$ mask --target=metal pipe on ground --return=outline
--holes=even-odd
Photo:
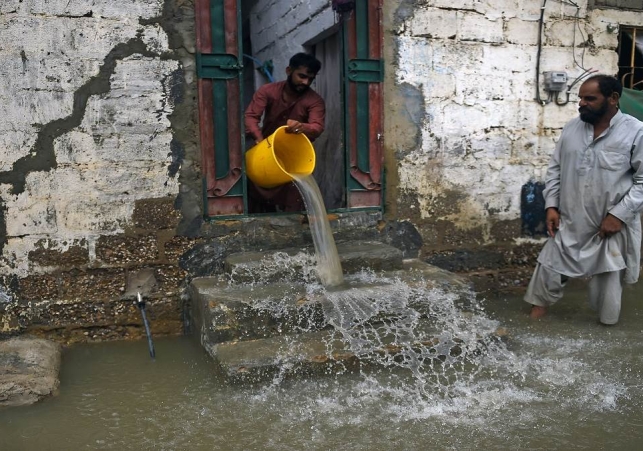
[[[149,323],[147,319],[145,308],[145,302],[142,297],[139,291],[136,296],[138,300],[137,305],[141,313],[146,333],[148,344],[149,352],[152,359],[155,359],[155,350],[152,339]]]

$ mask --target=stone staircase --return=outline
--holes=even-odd
[[[193,279],[190,287],[190,321],[193,330],[206,350],[220,366],[230,381],[259,381],[273,377],[356,370],[368,363],[329,323],[326,313],[332,293],[319,286],[315,289],[314,276],[306,272],[314,260],[314,250],[294,248],[276,252],[248,252],[229,255],[225,262],[225,275]],[[346,279],[357,273],[373,274],[372,283],[351,282],[345,292],[353,290],[368,302],[377,300],[381,289],[392,289],[387,281],[400,280],[408,287],[420,285],[469,294],[469,283],[461,277],[416,259],[404,259],[400,250],[379,242],[363,241],[336,244]],[[421,335],[426,338],[416,346],[428,347],[438,361],[462,351],[457,340],[446,343],[439,342],[440,330],[426,331]],[[393,356],[400,349],[393,339],[388,338],[378,344],[377,354]],[[379,312],[366,320],[371,325],[386,320],[388,312]],[[471,297],[464,295],[458,300],[462,309],[466,310]],[[427,314],[421,326],[426,329],[431,329],[433,323]],[[503,331],[495,331],[493,339],[504,336]],[[482,345],[488,337],[479,337]]]

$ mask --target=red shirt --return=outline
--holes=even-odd
[[[265,84],[257,90],[245,112],[244,119],[246,133],[258,141],[272,134],[278,127],[286,125],[288,119],[297,120],[303,124],[302,131],[311,141],[318,137],[324,130],[325,116],[325,104],[323,99],[310,88],[294,101],[288,104],[283,99],[283,91],[287,81]],[[258,127],[263,114],[263,128]]]

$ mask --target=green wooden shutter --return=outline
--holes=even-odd
[[[348,208],[382,207],[383,171],[382,132],[383,121],[382,101],[383,63],[381,56],[382,48],[381,0],[357,0],[355,10],[344,16],[343,29],[345,58],[344,56],[345,94],[344,105],[346,105],[345,138],[347,160]]]
[[[240,0],[196,0],[197,46],[197,85],[199,101],[199,120],[202,161],[203,188],[206,217],[225,215],[236,215],[244,213],[244,197],[243,152],[241,98],[242,57],[240,31]]]

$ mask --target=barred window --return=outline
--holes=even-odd
[[[619,70],[618,77],[621,81],[624,87],[640,90],[643,90],[643,28],[631,27],[621,27],[619,33],[619,43],[618,47],[619,61]]]

